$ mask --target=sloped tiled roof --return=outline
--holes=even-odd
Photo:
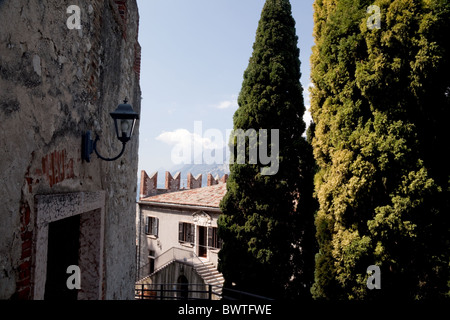
[[[226,184],[220,184],[216,185],[193,189],[190,189],[162,194],[141,199],[141,202],[172,204],[181,205],[202,206],[206,207],[219,208],[219,203],[226,193]]]

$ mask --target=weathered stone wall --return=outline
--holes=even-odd
[[[108,116],[126,96],[136,112],[140,112],[141,95],[139,85],[140,59],[140,47],[137,41],[138,23],[138,8],[135,0],[120,1],[108,0],[76,0],[68,2],[57,0],[0,0],[0,180],[3,186],[0,211],[0,299],[18,298],[33,299],[35,278],[36,228],[36,195],[105,191],[102,297],[108,299],[132,299],[134,295],[135,257],[135,216],[136,182],[139,121],[123,156],[115,162],[101,161],[94,156],[89,164],[81,160],[81,134],[88,129],[100,135],[99,149],[103,156],[115,156],[121,150],[121,144],[115,137],[112,119]],[[69,29],[66,23],[71,14],[67,13],[68,5],[77,5],[81,10],[81,29]]]

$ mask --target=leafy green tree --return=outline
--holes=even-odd
[[[223,272],[225,279],[225,286],[233,288],[271,297],[310,295],[308,288],[312,285],[314,264],[314,208],[312,175],[313,163],[312,148],[302,136],[306,126],[303,121],[304,105],[302,94],[303,90],[300,84],[300,65],[295,24],[291,11],[291,6],[289,0],[267,0],[263,9],[258,27],[252,55],[245,73],[241,91],[238,100],[239,107],[234,116],[234,129],[253,130],[259,139],[259,129],[279,129],[279,141],[269,132],[270,151],[279,150],[278,158],[279,163],[277,173],[273,175],[262,174],[261,169],[266,166],[259,160],[252,163],[249,149],[256,146],[261,140],[251,145],[253,137],[247,137],[246,150],[247,161],[243,164],[236,163],[230,164],[230,176],[227,182],[227,193],[220,206],[223,213],[218,220],[219,235],[223,240],[223,247],[219,254],[219,269]],[[235,155],[238,139],[233,135],[230,139],[230,147]]]
[[[450,174],[446,151],[450,136],[447,124],[450,108],[450,51],[448,37],[450,33],[450,4],[448,0],[375,0],[316,0],[314,4],[315,42],[311,59],[312,71],[311,109],[315,127],[313,141],[314,155],[320,169],[315,177],[315,188],[320,207],[315,220],[319,250],[316,256],[315,282],[312,291],[314,298],[337,299],[373,299],[382,298],[407,299],[440,298],[448,294],[449,266],[449,224]],[[381,269],[381,290],[368,290],[366,269],[370,265],[378,265]],[[366,10],[371,5],[379,6],[381,15],[381,28],[368,26],[367,22],[373,13]]]

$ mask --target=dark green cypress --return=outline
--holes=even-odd
[[[313,189],[312,178],[313,160],[311,147],[302,136],[306,126],[303,121],[304,105],[300,80],[300,65],[295,22],[292,16],[290,2],[286,0],[267,0],[263,9],[258,27],[252,55],[245,73],[241,91],[238,100],[239,107],[234,116],[234,129],[246,130],[251,129],[279,129],[279,171],[274,175],[263,175],[260,170],[264,166],[259,160],[257,164],[239,164],[235,163],[230,165],[230,176],[227,182],[227,193],[221,203],[222,214],[218,221],[219,235],[223,240],[223,247],[219,254],[219,268],[224,274],[226,287],[232,287],[236,289],[276,298],[291,296],[308,295],[313,277],[314,237],[313,214],[314,202],[312,196]],[[236,139],[232,137],[229,145],[234,151]]]

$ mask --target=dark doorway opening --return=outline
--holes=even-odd
[[[199,244],[198,252],[198,256],[206,258],[207,256],[207,228],[205,227],[199,226],[198,228],[199,240],[198,246]]]
[[[182,300],[187,300],[189,296],[189,282],[187,278],[183,275],[180,275],[177,281],[178,298]]]
[[[72,265],[78,266],[80,241],[80,215],[79,215],[49,223],[48,240],[47,267],[46,280],[44,299],[53,300],[77,300],[78,290],[75,289],[69,290],[66,283],[71,274],[67,274],[67,268]]]

